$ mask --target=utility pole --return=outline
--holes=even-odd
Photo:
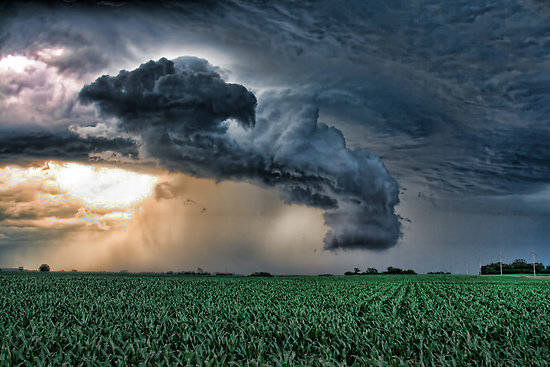
[[[531,258],[533,266],[533,274],[535,278],[536,276],[536,253],[533,248],[530,253]]]
[[[500,249],[499,256],[500,272],[501,277],[503,275],[502,262],[502,252]]]
[[[482,275],[482,268],[481,255],[479,255],[479,275]]]

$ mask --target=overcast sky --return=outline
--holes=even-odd
[[[352,268],[399,266],[420,271],[477,272],[478,262],[527,258],[533,249],[541,262],[550,263],[550,6],[541,0],[457,1],[345,1],[101,2],[1,3],[0,17],[0,266],[25,266],[31,268],[47,261],[53,269],[112,270],[189,270],[200,267],[211,271],[297,273],[341,273]]]

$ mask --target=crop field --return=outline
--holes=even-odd
[[[277,277],[271,278],[229,277],[203,277],[128,275],[0,272],[0,365],[177,365],[313,365],[473,365],[548,366],[550,359],[550,280],[504,277],[428,276]]]

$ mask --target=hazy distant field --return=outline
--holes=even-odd
[[[550,358],[550,280],[519,278],[436,276],[397,276],[234,278],[200,277],[19,273],[0,273],[0,364],[33,364],[74,365],[80,362],[96,364],[199,365],[257,364],[262,365],[395,365],[403,364],[450,365],[548,365]]]

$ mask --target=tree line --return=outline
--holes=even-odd
[[[533,274],[533,263],[529,263],[523,259],[516,259],[510,264],[502,263],[502,274]],[[481,275],[500,274],[500,269],[501,263],[497,262],[481,266]],[[550,274],[550,265],[546,266],[542,263],[535,263],[535,272],[538,274]]]
[[[345,272],[344,275],[366,275],[389,274],[408,274],[413,275],[417,274],[414,270],[410,269],[406,269],[406,270],[399,268],[390,266],[385,270],[387,271],[380,272],[375,268],[367,268],[367,270],[363,272],[361,272],[359,268],[355,267],[353,272],[349,271]]]

